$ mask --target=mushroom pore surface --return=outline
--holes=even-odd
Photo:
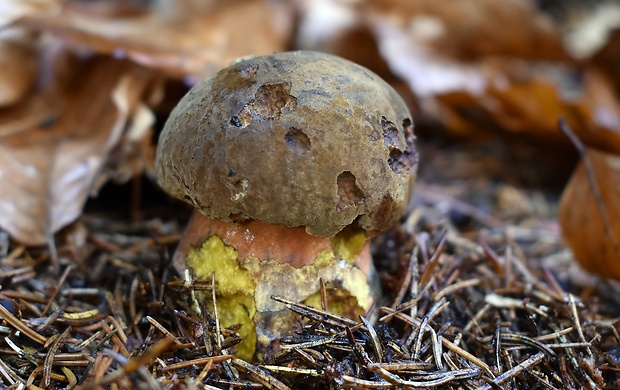
[[[308,233],[319,236],[333,236],[345,227],[352,224],[372,234],[383,231],[400,218],[405,208],[416,172],[417,161],[411,116],[403,100],[390,86],[366,68],[332,55],[304,51],[280,53],[243,60],[200,82],[181,100],[171,114],[160,137],[157,152],[157,175],[159,184],[166,192],[195,206],[206,216],[227,221],[251,219],[290,226],[304,226]]]

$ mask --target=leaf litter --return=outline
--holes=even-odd
[[[41,122],[20,128],[31,110],[10,110],[0,114],[0,134],[0,185],[4,189],[0,201],[0,225],[16,239],[25,244],[38,245],[53,242],[53,234],[79,217],[94,182],[112,150],[119,142],[151,78],[150,72],[130,63],[98,58],[76,65],[75,74],[65,85],[49,93],[41,103],[49,107],[49,117],[41,118]]]

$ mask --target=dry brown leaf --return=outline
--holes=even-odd
[[[620,72],[618,72],[618,63],[620,59],[620,29],[617,29],[608,36],[607,43],[592,57],[591,61],[592,65],[596,67],[606,74],[606,76],[610,79],[614,86],[616,94],[620,96]]]
[[[448,8],[443,1],[434,2],[395,0],[374,0],[368,16],[379,42],[381,52],[393,71],[407,82],[419,101],[422,113],[439,122],[449,131],[460,136],[471,137],[487,136],[493,132],[508,134],[545,143],[553,147],[566,148],[570,144],[557,128],[557,119],[562,116],[578,132],[578,136],[588,145],[620,153],[620,106],[607,81],[597,72],[591,69],[579,70],[563,50],[560,38],[549,21],[525,1],[496,2],[491,0],[479,2],[455,1]]]
[[[155,122],[155,117],[151,109],[143,103],[139,103],[134,110],[130,119],[131,125],[125,132],[119,143],[111,152],[103,172],[97,179],[97,181],[93,186],[93,191],[97,192],[104,183],[111,179],[118,183],[123,183],[143,173],[153,178],[155,177],[155,146],[153,142],[153,126]]]
[[[447,58],[471,60],[486,56],[506,56],[527,59],[538,59],[567,61],[569,58],[551,20],[537,10],[531,2],[522,0],[478,0],[473,2],[466,0],[439,0],[435,1],[419,0],[368,0],[367,15],[382,41],[382,29],[389,28],[397,30],[421,48]],[[389,53],[395,57],[399,52]]]
[[[301,50],[311,50],[332,53],[369,68],[393,86],[399,82],[389,70],[386,62],[379,54],[377,44],[372,31],[364,21],[360,8],[364,1],[317,0],[313,1],[297,0],[298,26],[296,30],[294,47]]]
[[[38,69],[38,54],[36,48],[37,38],[20,28],[8,28],[0,32],[0,86],[0,107],[11,105],[16,103],[22,99],[33,87],[37,77]]]
[[[589,149],[587,155],[592,167],[597,189],[601,195],[599,199],[591,184],[585,164],[582,160],[577,167],[569,183],[565,189],[560,203],[559,218],[565,240],[582,266],[589,271],[607,278],[620,279],[620,186],[620,156]]]
[[[88,61],[75,71],[75,77],[70,85],[55,94],[46,95],[48,99],[62,100],[62,104],[53,106],[58,107],[55,121],[40,124],[35,128],[13,132],[0,139],[0,225],[19,241],[29,245],[37,245],[49,242],[54,232],[76,219],[80,214],[93,182],[111,150],[117,143],[122,134],[126,124],[150,79],[148,74],[130,63],[101,59]],[[14,112],[4,111],[1,116],[6,116],[1,122],[10,126]]]
[[[445,1],[432,2],[416,0],[373,0],[365,14],[377,39],[381,54],[389,64],[392,71],[408,82],[414,93],[422,99],[442,94],[464,92],[474,95],[483,95],[486,89],[494,86],[499,87],[506,84],[506,73],[521,73],[526,59],[549,61],[556,60],[565,62],[569,60],[550,23],[525,2],[512,0],[505,2],[485,0],[479,2],[453,1],[447,7]],[[503,69],[508,65],[517,69]],[[427,102],[426,106],[432,106],[433,102]]]
[[[57,37],[73,45],[120,58],[128,58],[143,65],[163,70],[168,74],[177,77],[191,76],[202,78],[229,64],[234,60],[242,56],[268,54],[285,49],[291,32],[292,13],[286,2],[261,0],[225,1],[208,1],[208,6],[183,8],[178,6],[171,10],[161,7],[147,13],[120,17],[90,13],[84,5],[78,8],[66,7],[61,14],[51,17],[32,19],[28,22],[29,26],[52,33]]]
[[[156,121],[156,117],[151,107],[156,107],[160,105],[165,97],[170,97],[166,85],[164,77],[155,77],[149,87],[142,101],[138,103],[132,113],[129,124],[117,146],[111,152],[105,167],[93,188],[96,193],[101,186],[110,179],[117,183],[125,183],[131,179],[143,174],[155,180],[155,144],[153,140],[153,127]]]
[[[298,25],[295,37],[295,46],[300,49],[333,52],[333,41],[346,34],[350,30],[354,30],[362,26],[362,19],[357,6],[361,1],[319,0],[307,1],[303,0],[295,0],[294,2],[297,8],[298,20]],[[354,51],[356,42],[351,42],[351,49]]]
[[[25,17],[40,16],[46,14],[50,14],[59,11],[60,0],[4,0],[0,2],[0,26],[5,26],[15,21]]]
[[[66,107],[66,98],[59,95],[71,84],[80,68],[79,60],[72,54],[57,45],[49,45],[41,47],[38,55],[40,59],[38,79],[35,88],[17,104],[4,108],[0,108],[0,137],[6,136],[29,130],[45,124],[51,124]]]
[[[557,23],[560,29],[566,47],[573,57],[581,59],[585,59],[590,57],[604,46],[608,40],[610,34],[620,27],[620,4],[616,1],[564,1],[556,4],[551,11],[555,18],[559,19]]]
[[[583,142],[600,150],[620,154],[620,103],[618,96],[614,93],[612,84],[608,78],[594,69],[587,69],[582,75],[582,82],[583,92],[582,96],[570,105],[574,117],[579,119],[584,127],[576,132]]]
[[[533,73],[528,76],[513,80],[506,79],[504,85],[496,86],[490,85],[479,94],[462,91],[438,95],[433,99],[442,122],[451,132],[469,137],[473,135],[487,134],[491,131],[499,130],[505,133],[540,142],[558,149],[568,147],[568,140],[557,129],[557,118],[565,118],[584,143],[608,151],[620,153],[620,106],[608,84],[597,72],[587,70],[582,76],[580,91],[572,91],[576,96],[567,97],[563,92],[564,88],[544,77]]]

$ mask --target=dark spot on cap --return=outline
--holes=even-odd
[[[389,166],[392,171],[398,174],[403,172],[406,167],[402,166],[400,159],[402,155],[402,152],[398,129],[394,123],[390,121],[383,115],[380,122],[383,135],[384,144],[389,151],[388,162],[387,160]]]
[[[254,98],[244,105],[238,114],[231,117],[230,123],[235,126],[243,128],[249,125],[252,120],[260,121],[278,119],[283,112],[287,112],[295,109],[297,102],[296,97],[290,95],[290,85],[286,83],[276,83],[274,84],[266,84],[259,87],[256,92]]]
[[[401,160],[402,154],[403,154],[399,149],[394,149],[390,151],[388,158],[388,164],[390,168],[393,172],[398,174],[406,172],[408,168]]]
[[[403,125],[406,144],[406,147],[400,159],[402,163],[406,166],[408,171],[417,167],[418,161],[419,156],[414,144],[415,138],[414,131],[414,127],[412,122],[409,118],[405,118],[402,123]]]
[[[399,206],[392,197],[387,193],[382,199],[379,205],[367,216],[378,226],[387,226],[393,223],[392,219],[399,214],[396,211]]]
[[[298,155],[303,155],[310,150],[311,143],[309,138],[302,130],[295,128],[290,128],[284,137],[287,147],[291,153]]]
[[[242,127],[243,124],[241,122],[237,116],[232,116],[230,122],[230,124],[236,127]]]
[[[414,145],[413,124],[409,118],[403,119],[402,124],[404,131],[405,144],[404,149],[400,143],[398,129],[395,124],[383,117],[381,118],[381,126],[383,130],[384,144],[389,149],[388,162],[390,169],[397,174],[408,174],[413,166],[417,166],[418,155]]]
[[[258,120],[265,119],[274,119],[280,116],[283,109],[288,106],[288,110],[295,108],[296,104],[296,98],[290,95],[290,85],[286,83],[277,83],[275,84],[266,84],[259,87],[255,95],[255,103],[254,105],[256,113],[254,115]]]
[[[245,217],[243,214],[244,213],[232,213],[230,214],[229,215],[229,219],[233,222],[238,223],[236,222],[241,222],[247,219]]]
[[[337,210],[341,210],[345,208],[359,204],[364,199],[364,195],[355,182],[356,178],[350,171],[344,171],[337,178],[338,201]]]
[[[395,148],[400,150],[400,142],[399,138],[398,129],[394,123],[390,121],[383,115],[380,122],[383,133],[384,142],[385,146],[389,148],[390,150]]]

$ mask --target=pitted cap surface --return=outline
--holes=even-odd
[[[392,87],[366,68],[332,55],[301,51],[281,53],[243,60],[200,82],[183,98],[172,112],[160,137],[157,150],[157,176],[160,186],[171,195],[188,202],[210,217],[228,221],[251,219],[290,226],[304,226],[309,234],[331,237],[351,223],[373,235],[388,228],[402,216],[416,175],[417,161],[411,116],[404,102]]]

